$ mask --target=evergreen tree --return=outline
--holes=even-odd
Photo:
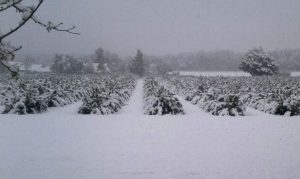
[[[137,54],[135,58],[132,61],[129,68],[130,72],[131,72],[140,76],[141,77],[142,77],[144,73],[144,69],[143,54],[140,50],[137,50]]]

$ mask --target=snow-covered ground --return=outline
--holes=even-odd
[[[218,76],[229,76],[233,77],[240,76],[252,76],[248,73],[239,71],[179,71],[177,72],[171,72],[174,73],[179,73],[179,75],[186,76]],[[291,76],[300,76],[300,72],[296,71],[292,72],[291,71]]]
[[[192,76],[233,76],[231,77],[238,76],[252,76],[248,73],[239,71],[178,71],[179,75],[187,76],[191,75]]]
[[[32,66],[31,64],[29,71],[42,72],[50,72],[51,70],[50,71],[50,66],[47,66],[43,67],[43,65],[37,64],[33,64]]]
[[[300,72],[298,71],[294,71],[296,72],[291,72],[291,76],[297,77],[295,76],[300,76]]]
[[[27,70],[23,63],[19,62],[9,62],[13,65],[17,66],[19,69],[20,70],[24,71],[26,70],[36,72],[48,72],[52,71],[50,70],[50,66],[44,66],[40,64],[34,64],[30,65],[28,69]]]
[[[143,115],[142,85],[144,81],[140,80],[127,106],[117,114],[105,116],[95,115],[80,115],[76,113],[80,103],[76,103],[62,108],[54,108],[43,114],[18,116],[12,114],[0,115],[0,178],[7,179],[31,179],[35,178],[52,179],[113,178],[127,179],[138,178],[185,179],[190,178],[227,179],[271,179],[298,178],[300,174],[300,122],[299,117],[292,117],[274,116],[248,109],[246,117],[228,117],[213,116],[203,112],[195,106],[181,99],[186,115],[166,116],[149,116]]]

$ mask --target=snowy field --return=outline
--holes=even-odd
[[[194,76],[232,76],[230,77],[239,76],[252,76],[248,73],[239,71],[178,71],[179,75],[186,76],[191,76],[189,75]]]
[[[0,0],[0,179],[300,179],[300,69],[299,18],[300,0],[282,1],[210,1],[206,0],[130,1],[117,0],[109,1],[47,1]],[[218,71],[218,69],[233,69],[233,71]]]
[[[48,72],[52,71],[50,70],[50,66],[44,66],[40,64],[31,64],[28,68],[27,70],[24,65],[20,62],[12,62],[12,64],[17,66],[22,71],[29,70],[27,71],[38,72]]]
[[[299,76],[300,76],[300,72],[291,72],[291,76],[296,76],[294,77]]]
[[[248,73],[239,71],[178,71],[179,75],[186,76],[209,76],[226,76],[230,77],[247,76],[252,76]],[[300,76],[300,72],[296,71],[292,72],[291,71],[291,76],[297,77],[295,76]]]
[[[274,116],[249,109],[244,117],[214,116],[204,112],[197,107],[179,97],[186,114],[182,115],[149,116],[143,115],[143,81],[139,80],[137,85],[127,105],[114,115],[82,115],[76,114],[81,102],[59,108],[54,108],[41,114],[19,116],[14,114],[0,115],[0,178],[7,179],[31,179],[35,178],[50,179],[115,178],[123,179],[142,178],[180,179],[184,178],[233,179],[249,178],[262,179],[269,179],[298,178],[300,174],[300,123],[299,116],[295,117]]]

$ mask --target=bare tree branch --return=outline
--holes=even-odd
[[[47,31],[49,32],[53,30],[63,32],[72,33],[70,34],[80,35],[80,33],[71,31],[73,30],[77,27],[73,26],[69,28],[59,28],[64,24],[61,22],[56,25],[54,24],[50,21],[47,22],[49,23],[44,23],[35,16],[33,15],[31,18],[32,21],[46,28]],[[12,6],[18,11],[20,12],[24,12],[24,10],[20,7],[17,5]]]

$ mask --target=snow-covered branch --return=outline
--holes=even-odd
[[[24,0],[11,0],[6,3],[2,4],[0,4],[0,12],[10,8],[19,3],[23,1]]]
[[[43,0],[39,0],[39,2],[37,6],[36,7],[30,6],[26,7],[22,13],[22,19],[19,24],[19,25],[12,29],[10,31],[5,34],[0,36],[0,41],[1,43],[3,39],[12,34],[18,30],[24,25],[25,25],[28,20],[30,19],[40,6],[42,4]]]
[[[13,66],[8,62],[11,61],[15,58],[15,52],[21,49],[23,47],[15,47],[11,45],[9,44],[11,43],[6,43],[2,42],[1,44],[0,42],[0,63],[5,67],[11,72],[12,78],[17,78],[18,74],[18,70],[19,71],[17,67]]]
[[[31,20],[36,23],[46,28],[47,31],[49,32],[53,30],[58,31],[65,32],[73,34],[79,35],[81,34],[77,32],[73,32],[73,31],[75,28],[75,26],[74,26],[67,28],[62,28],[63,23],[62,22],[58,23],[54,23],[50,21],[49,21],[46,23],[43,22],[34,15],[30,17]],[[15,4],[13,7],[19,12],[24,13],[28,10],[28,7],[24,6],[21,4]],[[39,0],[42,1],[44,0]]]
[[[35,5],[27,6],[22,3],[23,0],[0,0],[0,12],[2,12],[8,9],[13,8],[17,11],[16,12],[20,14],[21,18],[21,19],[18,25],[7,32],[5,33],[1,33],[0,31],[0,63],[6,67],[12,74],[13,78],[17,76],[18,70],[17,68],[9,64],[9,61],[11,61],[14,59],[15,55],[14,53],[22,48],[23,47],[14,47],[5,41],[6,38],[11,35],[22,27],[30,20],[31,20],[35,23],[43,27],[49,32],[53,30],[55,31],[66,32],[72,34],[80,35],[79,34],[78,32],[74,32],[75,26],[69,27],[63,27],[63,23],[62,22],[58,23],[54,23],[50,21],[46,23],[42,22],[44,21],[39,20],[37,16],[35,16],[36,11],[39,9],[44,0],[38,0],[38,1],[37,5]]]

